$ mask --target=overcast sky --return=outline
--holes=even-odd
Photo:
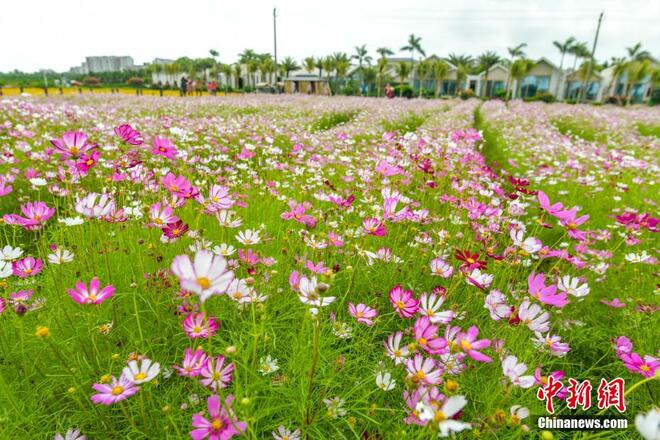
[[[605,11],[596,57],[601,60],[624,55],[626,47],[640,41],[656,58],[660,57],[660,0],[472,0],[468,1],[428,0],[276,0],[183,0],[179,1],[163,0],[8,0],[0,4],[0,72],[16,69],[30,71],[47,68],[63,71],[81,63],[87,55],[131,55],[138,64],[150,61],[154,58],[205,57],[211,48],[219,50],[221,62],[235,62],[238,53],[247,47],[262,52],[272,52],[272,8],[277,5],[278,57],[291,56],[299,60],[309,55],[321,56],[338,51],[353,52],[356,45],[366,44],[375,59],[375,48],[385,46],[397,50],[405,44],[410,33],[422,36],[422,45],[428,54],[446,55],[451,52],[477,55],[486,50],[493,50],[504,56],[507,47],[526,41],[528,57],[545,56],[558,63],[559,55],[551,42],[573,36],[591,45],[600,11]]]

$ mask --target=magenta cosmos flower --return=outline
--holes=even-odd
[[[161,179],[161,184],[171,193],[176,196],[183,198],[191,198],[197,195],[198,193],[197,189],[192,186],[192,185],[184,176],[180,175],[178,176],[170,172]]]
[[[375,218],[365,218],[363,222],[363,228],[365,233],[369,235],[378,236],[383,236],[387,235],[387,231],[384,224],[379,220]]]
[[[209,419],[205,418],[201,413],[192,415],[192,425],[195,429],[190,432],[190,435],[193,440],[202,440],[207,438],[211,440],[227,440],[245,431],[246,427],[246,423],[237,420],[231,409],[231,404],[233,399],[233,395],[228,395],[225,401],[226,407],[229,408],[229,414],[225,409],[221,407],[219,395],[212,395],[207,400]]]
[[[83,304],[99,304],[103,302],[114,295],[115,289],[112,285],[108,285],[100,289],[100,283],[99,279],[95,277],[89,282],[89,288],[81,281],[77,282],[74,289],[67,289],[67,292],[76,303]]]
[[[174,159],[178,152],[174,146],[171,141],[164,137],[156,136],[153,142],[153,147],[151,153],[155,155],[165,157],[168,159]]]
[[[213,316],[206,319],[205,313],[190,313],[184,320],[182,326],[188,337],[192,339],[199,338],[207,338],[214,335],[220,326]]]
[[[88,143],[88,137],[85,133],[78,131],[69,131],[64,133],[61,139],[52,139],[51,142],[56,149],[56,153],[60,154],[62,159],[67,159],[71,157],[76,158],[90,150],[96,148],[97,144]]]
[[[25,278],[37,275],[41,271],[43,267],[43,261],[39,258],[35,259],[33,256],[28,256],[19,260],[18,260],[13,263],[13,274],[21,278]]]
[[[193,352],[191,348],[187,348],[181,366],[174,365],[173,368],[176,369],[179,376],[194,377],[199,376],[202,369],[207,362],[208,357],[203,350],[199,349]]]
[[[143,140],[140,133],[128,124],[122,124],[114,128],[115,134],[128,144],[137,146],[142,144]]]
[[[359,304],[356,306],[349,302],[348,307],[349,312],[358,322],[370,326],[374,325],[372,319],[378,316],[378,311],[364,304]]]
[[[482,362],[492,362],[491,358],[478,351],[479,350],[490,346],[491,341],[487,339],[476,340],[479,331],[476,326],[471,326],[466,333],[459,333],[457,336],[457,344],[461,350],[470,356],[474,360]]]
[[[442,354],[447,352],[447,342],[443,337],[438,337],[437,333],[438,327],[432,324],[430,320],[427,316],[422,316],[417,319],[413,327],[413,335],[419,347],[420,347],[429,354]]]
[[[15,214],[8,214],[3,217],[5,223],[21,226],[27,230],[33,230],[41,228],[45,222],[53,216],[55,212],[55,208],[49,208],[44,202],[31,202],[21,206],[21,210],[25,217]]]
[[[542,273],[537,274],[533,273],[528,276],[528,290],[529,294],[544,304],[555,306],[561,308],[565,306],[568,302],[566,293],[564,292],[557,294],[557,286],[553,285],[547,286],[545,284],[545,275]]]
[[[649,378],[655,376],[657,370],[660,366],[660,361],[650,355],[646,355],[642,358],[639,354],[633,352],[629,354],[625,353],[621,353],[618,357],[623,361],[624,365],[629,371],[640,374],[645,377]]]
[[[224,257],[214,254],[210,251],[206,250],[199,250],[194,257],[193,263],[188,255],[180,255],[174,258],[171,268],[172,272],[179,278],[180,284],[183,289],[197,294],[202,302],[215,294],[224,294],[234,277],[233,271],[228,270],[228,266]]]
[[[403,318],[410,318],[416,314],[419,308],[419,301],[414,298],[412,290],[404,290],[400,285],[396,285],[389,293],[389,299],[396,313]]]
[[[140,388],[122,374],[117,380],[113,375],[109,384],[94,384],[93,388],[99,393],[92,396],[91,400],[96,404],[110,405],[117,402],[124,400],[133,395],[140,389]]]

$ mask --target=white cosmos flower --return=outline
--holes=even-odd
[[[471,429],[471,425],[467,423],[452,419],[452,417],[462,409],[467,403],[466,397],[460,395],[456,395],[448,398],[438,411],[423,402],[418,402],[416,409],[418,411],[420,420],[429,421],[429,420],[438,421],[438,437],[448,437],[450,433],[464,431],[462,430]]]
[[[234,254],[236,250],[235,249],[232,245],[227,245],[229,244],[222,243],[221,245],[217,246],[217,245],[213,247],[212,251],[217,255],[221,255],[225,257],[226,257],[230,256]]]
[[[0,279],[6,278],[12,275],[13,273],[13,267],[11,262],[0,260]]]
[[[13,248],[11,245],[7,245],[0,249],[0,261],[11,261],[19,258],[23,254],[23,250],[18,247]]]
[[[215,215],[220,225],[225,227],[234,228],[240,227],[243,221],[239,218],[234,218],[234,214],[232,211],[222,210]]]
[[[640,254],[630,253],[626,254],[625,257],[626,261],[633,263],[642,263],[652,257],[644,250]]]
[[[261,239],[259,231],[249,229],[245,231],[240,231],[236,237],[237,241],[247,246],[251,245],[255,245],[260,243]]]
[[[61,248],[57,248],[55,251],[47,256],[48,262],[52,264],[60,264],[72,262],[74,258],[74,254],[68,250]]]
[[[264,375],[273,373],[279,369],[279,367],[277,364],[277,359],[272,359],[271,355],[267,355],[266,358],[260,358],[260,366],[259,371]]]
[[[469,277],[485,288],[489,288],[493,280],[493,275],[485,273],[482,273],[480,269],[475,269],[470,273]],[[472,285],[471,281],[466,277],[466,282]]]
[[[139,365],[137,361],[133,360],[129,361],[127,365],[123,370],[123,375],[135,384],[140,384],[148,382],[154,379],[160,373],[160,364],[156,362],[153,362],[149,359],[143,359]]]
[[[33,178],[29,180],[32,185],[37,186],[43,186],[47,184],[47,182],[45,179],[41,178]]]
[[[309,279],[302,275],[299,282],[299,300],[305,304],[320,307],[325,307],[335,301],[335,297],[321,297],[318,289],[318,285],[316,277]]]
[[[193,263],[188,255],[180,255],[174,258],[171,268],[172,272],[178,277],[182,288],[188,291],[196,293],[200,297],[200,301],[204,301],[214,294],[224,294],[234,277],[234,272],[228,269],[226,260],[222,256],[214,255],[211,251],[205,250],[200,250],[195,255]]]
[[[385,391],[389,391],[395,388],[396,384],[395,380],[391,376],[390,372],[379,372],[376,376],[376,384],[381,390]]]
[[[586,296],[591,291],[587,283],[579,284],[579,279],[575,277],[563,276],[559,281],[557,285],[560,292],[564,292],[576,297],[580,298]]]
[[[502,362],[502,367],[504,375],[508,377],[513,384],[522,388],[529,388],[534,385],[534,376],[530,375],[522,376],[527,370],[527,365],[523,363],[519,363],[517,357],[509,354]]]
[[[58,219],[58,223],[63,223],[67,226],[69,227],[83,224],[84,223],[84,219],[79,216],[75,216],[77,217],[71,217]]]
[[[642,437],[646,440],[658,440],[660,437],[660,410],[656,408],[652,408],[648,413],[635,415],[635,426]]]

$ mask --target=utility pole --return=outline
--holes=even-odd
[[[601,12],[599,16],[598,23],[595,35],[588,67],[586,80],[581,91],[580,98],[579,96],[578,102],[581,102],[583,97],[588,93],[589,83],[591,77],[595,52],[599,35],[599,32],[604,13],[605,12]]]
[[[277,16],[276,12],[276,8],[273,8],[273,26],[274,48],[274,53],[275,75],[275,82],[277,82],[278,74],[277,50],[277,39],[276,20]]]

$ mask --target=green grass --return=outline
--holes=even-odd
[[[637,129],[641,135],[646,136],[651,136],[653,137],[660,138],[660,125],[652,125],[641,123],[637,123],[636,125]]]
[[[238,419],[247,423],[246,439],[267,439],[277,427],[300,428],[309,439],[435,439],[434,429],[404,424],[406,372],[383,355],[383,341],[394,332],[408,330],[414,322],[394,315],[387,294],[396,283],[413,290],[416,297],[440,285],[448,290],[443,310],[452,310],[460,316],[451,325],[479,327],[480,337],[505,340],[506,349],[528,365],[528,375],[540,364],[544,372],[562,369],[568,377],[593,380],[623,376],[628,388],[641,379],[625,370],[609,343],[613,337],[627,334],[640,354],[657,353],[658,314],[635,312],[634,305],[654,303],[655,266],[628,264],[623,258],[624,253],[657,249],[659,240],[648,232],[640,233],[641,246],[627,247],[613,227],[612,209],[623,205],[648,210],[649,188],[636,188],[632,180],[645,173],[624,172],[608,179],[601,192],[565,182],[535,185],[566,205],[578,204],[592,216],[587,227],[612,230],[612,240],[590,243],[591,248],[615,253],[606,277],[553,260],[534,260],[514,251],[501,261],[489,258],[487,272],[495,275],[492,287],[505,293],[516,306],[526,294],[528,276],[533,269],[551,275],[584,276],[592,291],[582,302],[574,300],[561,311],[552,310],[552,331],[572,346],[563,359],[539,352],[529,341],[533,334],[525,327],[492,320],[484,306],[485,292],[467,284],[460,272],[446,280],[430,275],[429,262],[441,254],[456,268],[452,254],[457,248],[484,254],[484,242],[500,255],[511,243],[506,227],[514,220],[527,224],[527,234],[548,243],[571,242],[561,228],[545,229],[538,224],[541,214],[532,195],[518,200],[530,206],[521,215],[498,218],[500,232],[484,232],[477,241],[471,225],[488,226],[490,221],[470,219],[458,204],[438,202],[441,195],[492,203],[492,184],[511,190],[505,180],[485,178],[474,155],[450,151],[446,137],[452,130],[476,127],[485,137],[479,149],[491,166],[519,177],[535,175],[534,161],[477,104],[452,102],[444,111],[413,111],[402,102],[385,111],[379,101],[366,100],[358,113],[354,101],[330,100],[333,110],[328,112],[302,99],[282,102],[267,97],[255,104],[252,97],[224,102],[152,101],[147,105],[132,99],[108,102],[101,99],[45,102],[49,105],[79,104],[83,110],[77,118],[46,108],[25,112],[10,106],[0,108],[1,118],[36,132],[27,153],[22,140],[0,131],[0,141],[13,152],[13,163],[0,164],[0,175],[19,168],[12,193],[0,198],[0,213],[18,213],[22,203],[39,199],[58,211],[41,232],[0,224],[1,245],[21,246],[25,255],[47,257],[51,243],[73,251],[75,261],[61,265],[47,264],[35,278],[3,278],[1,298],[28,287],[45,300],[44,307],[19,315],[10,307],[0,315],[0,439],[48,439],[74,425],[92,439],[189,438],[192,414],[206,411],[205,399],[212,393],[192,378],[161,375],[123,403],[107,407],[91,405],[92,385],[106,375],[118,375],[133,352],[168,366],[180,363],[186,347],[199,347],[214,355],[226,354],[235,367],[233,381],[220,395],[233,394]],[[240,308],[226,296],[211,297],[203,307],[222,324],[213,339],[191,341],[182,330],[178,279],[168,272],[174,256],[192,253],[196,240],[188,236],[164,245],[159,229],[145,227],[149,206],[170,196],[157,182],[167,169],[188,178],[206,195],[211,184],[226,184],[234,197],[247,205],[233,208],[243,224],[236,229],[224,227],[193,200],[174,211],[208,243],[252,250],[277,261],[271,266],[238,264],[235,276],[253,281],[255,290],[269,299]],[[147,184],[110,180],[113,162],[125,153],[103,148],[102,164],[78,182],[61,183],[72,192],[60,197],[49,186],[33,187],[21,174],[30,167],[52,180],[62,163],[33,156],[66,130],[82,129],[103,146],[119,144],[111,130],[98,130],[99,123],[111,128],[119,120],[134,123],[148,139],[157,134],[169,137],[188,159],[169,162],[142,149],[143,166],[156,174]],[[487,349],[494,363],[469,362],[461,375],[444,374],[444,379],[458,382],[458,393],[469,399],[460,419],[473,423],[473,430],[457,437],[518,439],[525,435],[519,427],[498,417],[516,404],[527,406],[535,416],[545,413],[534,388],[523,390],[503,381],[499,354]],[[386,237],[352,236],[365,217],[379,216],[383,189],[401,191],[418,208],[429,209],[428,222],[386,222]],[[56,219],[74,216],[75,199],[91,191],[110,191],[120,207],[135,206],[143,216],[118,223],[87,219],[82,225],[67,227]],[[293,270],[309,275],[303,261],[322,262],[332,270],[317,277],[330,287],[323,295],[338,298],[315,318],[288,285]],[[80,280],[87,282],[94,276],[116,287],[115,297],[97,306],[75,304],[65,292]],[[627,399],[627,420],[657,403],[658,386],[655,380],[639,387]],[[309,201],[319,222],[314,230],[280,218],[290,200]],[[380,312],[373,327],[361,326],[347,312],[348,302],[369,304]],[[394,149],[407,174],[385,177],[373,171],[381,159],[389,159]],[[343,248],[312,249],[304,238],[325,239],[332,230],[347,241]],[[355,196],[352,210],[342,210],[320,198],[321,192]],[[337,396],[346,400],[346,416],[335,419],[329,416],[322,400]],[[375,370],[389,370],[398,385],[385,393],[375,386]],[[388,144],[381,138],[384,131],[413,132],[425,140],[427,149],[401,136]],[[242,245],[235,236],[246,229],[261,230],[262,244]],[[369,262],[363,251],[375,252],[384,247],[403,260]],[[270,376],[258,372],[260,359],[268,355],[278,360],[279,370]],[[625,309],[610,309],[599,302],[615,295],[630,305]],[[350,142],[337,142],[331,128],[344,124]],[[352,338],[342,339],[334,333],[339,322],[352,327]],[[415,161],[426,157],[438,174],[423,174]],[[257,156],[245,161],[236,157],[249,143]],[[607,433],[607,438],[631,438],[632,430]],[[296,142],[310,150],[298,156],[289,153]],[[35,336],[38,325],[50,328],[47,339]],[[97,328],[113,321],[112,331],[103,335]],[[162,125],[164,116],[186,136]],[[527,418],[531,439],[541,435]],[[631,188],[624,194],[615,183],[626,182]],[[574,433],[554,432],[556,438],[572,438]],[[507,161],[513,156],[521,164],[516,170]]]

